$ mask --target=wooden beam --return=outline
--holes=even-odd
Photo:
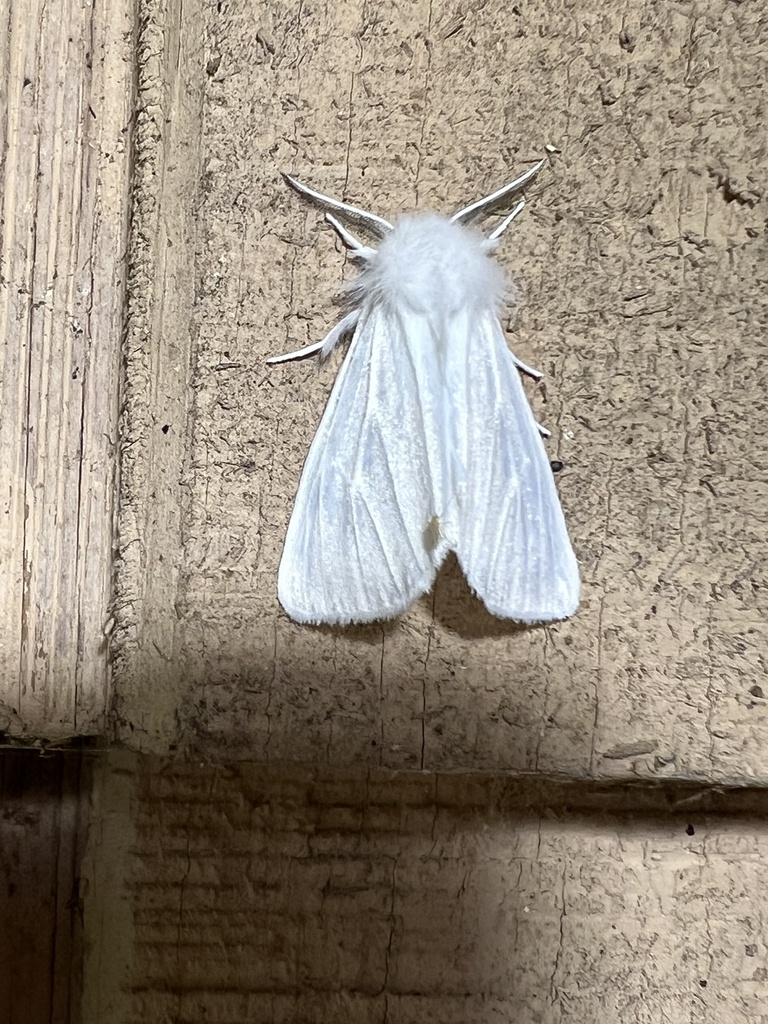
[[[0,242],[0,733],[51,739],[99,731],[104,726],[109,674],[105,633],[112,588],[118,399],[127,235],[135,19],[132,0],[109,0],[94,6],[71,0],[49,5],[40,0],[11,0],[2,34],[0,66],[4,67],[2,129],[3,194]]]

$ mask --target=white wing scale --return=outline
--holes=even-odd
[[[454,549],[469,583],[492,614],[526,623],[568,618],[578,606],[579,576],[546,451],[498,320],[489,312],[476,317],[462,313],[440,324],[441,342],[434,341],[437,327],[432,317],[396,317],[375,306],[361,319],[307,458],[277,580],[280,602],[296,621],[341,623],[369,621],[398,615],[430,587],[447,551]],[[437,541],[433,525],[435,518],[440,525]]]
[[[466,473],[461,484],[456,535],[448,537],[469,583],[494,615],[527,623],[564,619],[575,612],[579,598],[579,573],[559,501],[549,460],[512,356],[497,318],[488,312],[471,325],[463,316],[450,325],[448,387],[456,397],[455,422],[460,425],[456,441]]]
[[[376,306],[362,314],[306,461],[287,535],[278,578],[278,596],[288,614],[299,622],[359,623],[398,615],[430,587],[447,550],[445,540],[431,541],[430,525],[441,504],[442,479],[441,448],[434,433],[442,387],[436,388],[433,360],[434,342],[421,336],[426,324],[416,316],[406,322]]]

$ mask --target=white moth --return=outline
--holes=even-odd
[[[523,200],[486,239],[465,225],[470,219],[522,189],[540,169],[541,162],[505,187],[448,218],[429,213],[404,216],[395,226],[381,218],[318,193],[286,175],[291,186],[325,208],[364,225],[382,240],[378,251],[361,243],[328,211],[326,218],[364,269],[349,289],[355,306],[321,342],[268,361],[273,364],[318,353],[325,358],[344,335],[352,332],[351,342],[305,464],[287,534],[278,577],[278,596],[286,612],[298,622],[343,624],[395,617],[430,588],[447,553],[454,551],[470,585],[493,615],[526,623],[561,620],[575,613],[579,598],[579,575],[541,434],[526,397],[518,371],[538,379],[543,375],[520,362],[508,349],[498,313],[506,289],[502,272],[490,256],[503,232],[524,207]]]

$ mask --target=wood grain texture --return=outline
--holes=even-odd
[[[185,493],[184,469],[190,442],[191,353],[190,314],[195,302],[195,219],[202,90],[200,16],[195,0],[144,0],[137,51],[137,114],[130,271],[126,308],[125,374],[121,429],[121,494],[116,575],[114,651],[115,681],[113,710],[119,735],[142,734],[146,726],[134,716],[132,698],[138,688],[151,697],[155,728],[164,736],[172,734],[178,705],[184,695],[183,670],[178,657],[179,577],[182,566],[182,534]]]
[[[647,0],[638,5],[543,2],[514,7],[490,0],[468,10],[419,2],[269,5],[230,3],[148,4],[145,37],[153,43],[152,129],[141,136],[141,160],[169,171],[152,177],[151,205],[137,208],[140,262],[157,298],[136,337],[149,374],[136,375],[125,447],[148,470],[122,514],[151,518],[153,540],[122,578],[124,607],[143,610],[119,637],[120,738],[150,750],[179,748],[206,756],[406,768],[765,783],[768,722],[763,653],[766,646],[766,366],[766,150],[756,126],[765,123],[766,23],[756,5],[697,1],[682,6]],[[393,624],[342,630],[298,628],[281,613],[274,593],[278,561],[300,470],[339,362],[317,370],[305,363],[267,369],[264,357],[317,340],[340,315],[329,299],[350,271],[321,215],[284,187],[281,170],[388,217],[418,205],[449,211],[498,186],[541,156],[547,143],[557,147],[499,255],[526,295],[509,338],[519,356],[547,372],[544,386],[531,392],[537,417],[552,429],[551,455],[566,463],[558,484],[584,577],[583,606],[573,621],[525,632],[488,617],[451,562],[432,593]],[[153,420],[154,388],[174,412]],[[185,453],[174,434],[189,402]],[[164,285],[168,259],[181,273]],[[186,205],[172,212],[180,180]]]
[[[104,729],[108,684],[106,627],[111,593],[115,503],[117,419],[127,231],[132,72],[133,10],[131,0],[109,0],[95,7],[75,0],[49,5],[41,0],[15,0],[5,7],[2,41],[2,221],[0,246],[0,731],[15,737],[57,739]]]

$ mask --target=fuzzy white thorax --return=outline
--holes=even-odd
[[[452,315],[461,310],[496,309],[509,290],[502,270],[489,255],[490,245],[479,233],[439,215],[427,213],[404,216],[381,242],[377,252],[367,263],[361,275],[351,284],[351,290],[360,301],[381,301],[396,310],[406,309],[415,313]]]

